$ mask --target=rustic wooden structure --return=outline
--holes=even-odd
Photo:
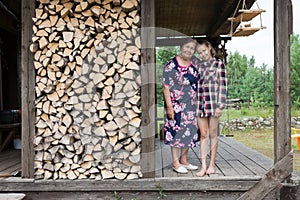
[[[160,184],[163,190],[165,190],[168,198],[176,197],[180,199],[187,197],[190,193],[197,194],[197,199],[213,197],[218,198],[225,197],[231,199],[236,199],[245,191],[249,190],[254,184],[258,182],[261,178],[273,165],[273,160],[257,152],[230,138],[220,137],[220,147],[217,156],[217,173],[213,175],[200,178],[195,176],[195,171],[191,171],[187,174],[178,174],[172,170],[172,163],[169,154],[169,148],[160,140],[156,138],[155,153],[155,165],[156,167],[154,179],[133,180],[129,181],[130,185],[119,183],[115,181],[109,180],[103,181],[99,184],[92,186],[93,181],[88,182],[83,180],[77,181],[77,185],[74,189],[73,181],[54,181],[40,180],[34,181],[31,179],[20,179],[16,185],[15,192],[21,191],[27,194],[28,198],[36,197],[35,193],[30,191],[33,187],[35,192],[41,191],[39,198],[50,198],[54,199],[59,197],[63,197],[63,192],[78,190],[86,189],[91,190],[90,195],[96,195],[96,192],[104,190],[107,197],[113,198],[113,191],[119,192],[120,197],[129,198],[137,197],[138,193],[144,192],[146,195],[142,199],[155,199],[159,196],[158,191],[157,184]],[[6,165],[0,167],[0,174],[12,175],[19,167],[17,158],[20,154],[16,150],[0,155],[0,161],[6,161]],[[0,180],[0,186],[3,191],[10,191],[8,186],[17,179],[13,177]],[[199,148],[191,150],[189,156],[191,162],[194,164],[200,163],[199,155]],[[50,197],[49,194],[42,192],[47,187],[54,187],[53,191],[60,193]],[[133,190],[131,195],[123,192],[129,188]],[[69,198],[76,198],[76,193],[69,194]],[[267,195],[270,199],[274,197],[274,193]],[[64,184],[69,186],[61,188],[59,184]],[[215,190],[214,193],[198,191],[204,191]],[[111,188],[108,186],[113,183],[115,187]],[[182,186],[179,188],[173,186],[178,184]],[[36,185],[45,184],[44,188]],[[144,184],[140,187],[138,184]],[[180,194],[176,193],[180,190]],[[228,193],[224,194],[225,190]]]
[[[155,50],[156,42],[163,46],[168,40],[177,45],[181,37],[190,36],[196,38],[203,35],[217,46],[228,39],[218,37],[230,32],[230,23],[227,19],[233,12],[239,0],[198,1],[194,0],[183,1],[121,0],[89,0],[85,1],[71,0],[41,0],[37,1],[22,1],[22,34],[21,53],[22,63],[22,178],[1,179],[0,184],[1,191],[14,192],[26,191],[33,200],[41,194],[49,198],[72,198],[80,193],[84,197],[96,197],[118,191],[134,198],[138,193],[130,194],[133,190],[142,195],[149,195],[151,200],[157,192],[158,184],[173,195],[178,195],[181,190],[186,195],[192,190],[207,197],[248,198],[261,199],[291,174],[292,161],[290,151],[289,111],[289,72],[285,70],[289,63],[288,38],[291,30],[290,26],[284,30],[276,26],[290,25],[292,15],[284,7],[292,5],[290,1],[275,1],[275,44],[286,46],[285,51],[279,51],[279,47],[275,46],[275,117],[275,160],[275,164],[265,176],[254,178],[235,179],[228,184],[227,178],[205,179],[205,185],[210,187],[193,187],[204,180],[197,178],[181,177],[171,178],[155,178],[155,162],[157,155],[155,148]],[[134,179],[129,181],[103,180],[100,184],[93,179],[112,179]],[[95,112],[99,113],[94,122],[89,121]],[[248,0],[246,5],[250,8],[254,1]],[[128,80],[117,87],[121,78]],[[216,18],[214,14],[221,10],[222,14]],[[94,71],[97,81],[90,76]],[[245,185],[236,193],[240,184]],[[14,190],[10,185],[15,181]],[[85,65],[85,57],[90,65]],[[111,45],[117,45],[116,51]],[[102,94],[90,97],[95,93]],[[199,8],[205,8],[202,13]],[[65,181],[55,181],[62,178]],[[124,130],[123,126],[130,127]],[[268,188],[267,183],[273,186]],[[98,102],[103,103],[97,107]],[[116,157],[110,157],[111,153]]]
[[[251,35],[260,30],[267,27],[263,27],[261,13],[265,12],[265,10],[259,8],[258,3],[256,2],[258,9],[251,9],[246,6],[246,2],[247,1],[243,0],[243,2],[240,1],[239,3],[242,3],[242,9],[239,9],[238,11],[238,5],[237,7],[234,14],[232,15],[234,16],[227,19],[231,22],[231,26],[230,35],[233,36],[247,36]],[[251,23],[250,21],[255,17],[259,15],[260,16],[260,20],[261,22],[260,27],[251,27]],[[235,30],[237,31],[233,31],[233,24],[236,23],[240,23],[239,27]],[[246,22],[248,23],[243,23]]]

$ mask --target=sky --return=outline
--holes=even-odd
[[[274,36],[273,23],[274,11],[273,13],[274,7],[274,0],[257,0],[257,5],[258,3],[259,8],[266,10],[266,12],[263,12],[261,16],[262,18],[262,25],[267,28],[258,31],[252,35],[245,37],[232,37],[232,39],[226,43],[226,46],[228,54],[238,51],[240,55],[246,55],[249,60],[252,55],[255,59],[256,66],[262,66],[263,63],[268,65],[270,68],[274,66]],[[300,35],[300,0],[292,0],[293,12],[293,32]],[[251,27],[260,27],[260,20],[258,15],[251,22]],[[251,9],[258,9],[258,8],[255,2]]]

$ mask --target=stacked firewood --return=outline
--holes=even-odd
[[[140,0],[38,0],[35,12],[31,50],[34,54],[34,65],[36,73],[36,102],[36,133],[34,141],[35,155],[35,179],[106,179],[110,178],[123,179],[134,179],[142,176],[140,163],[141,155],[141,138],[139,129],[141,122],[140,97],[140,87],[141,83],[140,68],[140,7]]]

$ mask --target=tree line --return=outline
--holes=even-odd
[[[244,104],[254,106],[262,107],[273,106],[274,102],[274,75],[273,66],[267,66],[266,64],[262,64],[262,66],[257,66],[254,57],[248,58],[239,52],[229,53],[227,60],[226,67],[228,75],[228,99],[239,99],[243,100]],[[290,86],[291,84],[290,93],[292,106],[299,108],[300,106],[300,37],[296,34],[292,34],[290,40]],[[161,80],[164,64],[170,59],[179,53],[179,47],[160,47],[156,49],[156,78],[157,82],[156,86],[157,94],[157,104],[163,107],[163,100]]]

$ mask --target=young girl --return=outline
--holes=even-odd
[[[203,176],[206,174],[211,174],[215,173],[215,162],[218,144],[218,130],[219,118],[222,114],[222,109],[225,108],[226,103],[227,87],[227,74],[225,68],[225,66],[223,62],[215,58],[215,54],[214,50],[209,42],[205,40],[199,42],[196,49],[198,54],[202,61],[198,65],[199,76],[198,83],[198,99],[199,103],[197,111],[198,121],[198,125],[200,129],[200,155],[202,164],[201,169],[196,175],[199,176]],[[210,139],[210,162],[208,168],[206,164],[206,159],[208,152],[208,135]]]

